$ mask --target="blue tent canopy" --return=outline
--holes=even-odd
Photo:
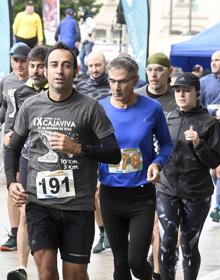
[[[173,66],[181,67],[185,71],[192,71],[193,66],[196,64],[200,64],[206,69],[210,69],[210,64],[211,56],[216,50],[220,50],[220,22],[212,27],[206,30],[199,33],[190,39],[180,43],[171,45],[170,59]]]

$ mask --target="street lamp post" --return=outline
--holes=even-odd
[[[170,0],[170,12],[169,27],[169,33],[172,34],[172,30],[173,18],[173,0]]]
[[[188,32],[191,36],[192,32],[192,0],[189,0],[189,30]]]

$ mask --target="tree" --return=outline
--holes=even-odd
[[[94,17],[99,11],[103,4],[99,3],[96,3],[96,1],[86,0],[61,0],[60,3],[60,12],[61,18],[64,17],[66,8],[72,8],[75,12],[76,20],[77,18],[77,11],[79,7],[82,7],[87,10],[91,12]],[[26,1],[22,0],[13,0],[15,1],[10,0],[12,1],[12,18],[14,19],[16,14],[19,12],[24,10],[25,4]],[[42,16],[42,0],[34,0],[35,8],[36,12],[41,16]]]
[[[20,0],[15,0],[13,1],[11,0],[12,12],[12,19],[14,19],[17,13],[23,11],[25,7],[26,3],[26,1]],[[42,0],[34,0],[35,10],[41,17],[42,15]]]
[[[93,16],[97,15],[99,11],[103,4],[101,3],[96,3],[96,1],[86,0],[71,0],[73,1],[68,0],[64,0],[60,2],[60,11],[61,17],[65,15],[65,9],[67,8],[71,8],[74,10],[75,14],[75,18],[78,19],[78,17],[77,12],[79,7],[83,7],[85,10],[90,11]]]

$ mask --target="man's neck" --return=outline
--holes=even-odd
[[[44,88],[47,83],[43,83],[45,84],[37,85],[33,84],[34,88],[39,91],[40,90]]]
[[[132,93],[128,100],[124,101],[120,101],[116,100],[112,95],[110,99],[111,104],[117,108],[122,109],[126,109],[131,106],[135,103],[136,103],[137,99],[137,95],[134,93]]]
[[[21,80],[21,81],[29,79],[28,78],[28,74],[27,76],[23,76],[17,75],[15,73],[15,75],[17,79],[17,80]]]
[[[153,95],[162,95],[166,93],[168,86],[167,84],[165,87],[158,89],[154,89],[150,87],[152,86],[148,85],[148,91]]]
[[[71,90],[67,91],[66,90],[64,95],[63,92],[65,91],[62,91],[62,93],[57,91],[52,90],[54,89],[49,88],[48,94],[50,99],[54,101],[63,101],[67,99],[73,94],[74,90],[73,87]]]
[[[216,73],[216,76],[219,81],[220,79],[220,73]]]
[[[108,85],[106,86],[110,85],[108,83],[108,79],[106,74],[105,73],[103,74],[97,78],[92,78],[91,76],[89,77],[91,82],[93,86],[101,86]]]

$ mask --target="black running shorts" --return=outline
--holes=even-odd
[[[67,262],[81,264],[86,264],[90,262],[90,255],[94,237],[94,211],[65,211],[41,206],[30,202],[26,207],[26,211],[29,241],[32,254],[39,249],[50,248],[57,250],[59,249],[62,260]]]

